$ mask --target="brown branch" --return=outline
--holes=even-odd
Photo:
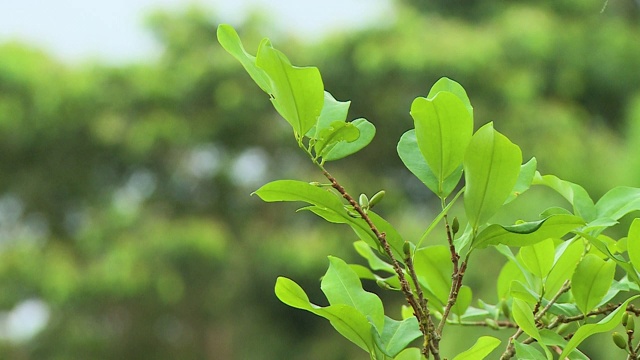
[[[429,342],[430,325],[431,321],[426,308],[422,308],[411,288],[405,276],[403,269],[393,253],[384,232],[380,232],[368,215],[360,206],[356,200],[348,193],[328,171],[322,169],[324,176],[331,182],[331,186],[346,199],[353,208],[367,224],[384,250],[385,254],[391,259],[394,270],[399,280],[401,289],[408,303],[412,308],[417,319],[420,325],[421,332],[423,333],[425,347],[422,350],[422,354],[428,358],[430,350],[434,356],[434,360],[440,360],[438,349],[434,345]],[[412,268],[410,270],[412,278],[416,277]],[[419,289],[419,283],[416,283],[416,289]]]

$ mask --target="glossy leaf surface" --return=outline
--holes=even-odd
[[[574,183],[559,179],[558,177],[551,175],[545,175],[543,176],[536,172],[536,176],[534,177],[533,184],[546,186],[554,190],[564,197],[573,207],[575,215],[582,217],[587,222],[595,220],[597,215],[597,211],[592,199],[591,198],[584,188]]]
[[[619,219],[630,212],[640,210],[640,188],[624,187],[616,187],[609,191],[599,199],[595,206],[596,208],[598,218],[609,218],[615,220]]]
[[[587,338],[592,335],[598,333],[606,332],[610,331],[620,324],[623,315],[626,310],[628,304],[640,296],[639,294],[628,299],[624,302],[617,309],[595,324],[587,324],[580,326],[561,353],[559,358],[562,359],[572,352],[581,343]]]
[[[452,359],[455,360],[480,360],[484,359],[496,348],[500,345],[501,341],[495,337],[489,336],[481,336],[471,348],[459,354]]]
[[[450,259],[451,255],[447,246],[437,245],[439,246],[429,246],[416,251],[414,257],[414,266],[420,282],[426,286],[437,298],[429,300],[437,300],[439,306],[443,306],[447,302],[451,285],[451,266]]]
[[[587,254],[578,265],[572,278],[572,284],[571,291],[574,296],[576,304],[581,311],[585,313],[595,308],[601,301],[611,286],[615,272],[615,262],[603,260],[595,254]]]
[[[320,73],[316,67],[296,67],[292,65],[284,54],[270,46],[270,43],[260,47],[256,59],[256,65],[265,71],[271,81],[271,99],[275,108],[286,121],[290,123],[298,137],[304,136],[316,123],[321,113],[324,103],[324,87]]]
[[[522,161],[521,149],[503,135],[493,129],[492,123],[488,123],[478,130],[474,135],[467,149],[464,159],[464,169],[466,188],[464,196],[465,210],[468,218],[474,230],[484,223],[498,211],[508,197],[515,185],[519,174]]]
[[[627,246],[628,250],[629,258],[634,268],[640,273],[640,218],[636,218],[632,223],[629,229],[627,240]]]
[[[414,119],[416,139],[421,153],[438,181],[438,193],[442,193],[443,186],[445,179],[459,167],[463,160],[466,148],[471,139],[473,130],[473,119],[463,102],[455,94],[448,92],[438,92],[432,99],[416,98],[411,107],[411,115]]]
[[[355,153],[367,146],[373,139],[377,130],[374,125],[366,119],[360,118],[349,123],[357,129],[359,133],[359,137],[353,141],[340,141],[330,150],[325,153],[322,157],[324,161],[333,161],[338,160]]]
[[[539,278],[544,278],[547,276],[553,265],[554,257],[554,241],[550,238],[546,239],[533,245],[526,246],[521,248],[520,253],[523,264],[527,270]]]
[[[379,349],[387,356],[394,357],[413,341],[422,335],[416,318],[412,316],[402,321],[398,321],[385,316],[384,327],[381,334],[374,332],[374,340]]]
[[[579,227],[584,225],[584,221],[576,216],[559,214],[561,215],[552,215],[544,219],[538,221],[528,222],[510,226],[504,226],[496,224],[491,225],[481,231],[476,238],[472,246],[476,248],[484,248],[491,245],[504,244],[510,246],[525,246],[532,245],[549,238],[560,238],[566,234]]]

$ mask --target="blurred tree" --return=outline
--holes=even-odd
[[[337,340],[321,321],[291,311],[275,299],[272,288],[276,276],[285,272],[302,284],[315,283],[327,264],[316,256],[320,252],[348,256],[350,233],[323,226],[307,213],[282,226],[296,207],[274,212],[248,194],[272,177],[310,178],[299,173],[314,170],[294,154],[288,128],[271,108],[267,98],[215,42],[215,17],[196,7],[181,14],[155,13],[149,19],[150,30],[166,50],[157,62],[116,67],[88,63],[76,69],[57,62],[44,53],[19,44],[0,45],[0,253],[0,303],[6,322],[26,300],[40,300],[49,316],[45,329],[33,337],[19,340],[0,330],[0,353],[8,359],[175,359],[353,359],[348,347],[330,345]],[[491,120],[529,155],[539,157],[545,170],[584,184],[596,194],[616,183],[639,186],[637,145],[640,126],[640,81],[637,2],[611,2],[601,14],[601,0],[500,3],[493,1],[404,1],[397,2],[396,21],[386,27],[335,35],[318,44],[304,45],[301,40],[282,33],[273,38],[297,65],[318,64],[326,86],[340,100],[352,100],[350,118],[366,117],[377,125],[379,135],[363,153],[338,163],[332,170],[356,191],[370,192],[389,188],[384,208],[409,234],[425,212],[425,196],[394,155],[399,134],[412,126],[408,111],[412,98],[425,95],[429,85],[443,75],[463,83],[474,103],[477,126]],[[268,23],[254,16],[240,28],[249,51],[254,52],[261,37],[270,34]],[[484,281],[471,275],[469,281]]]

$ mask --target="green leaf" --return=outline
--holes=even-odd
[[[404,258],[404,253],[403,248],[404,244],[404,240],[395,228],[383,218],[371,210],[367,212],[370,219],[380,232],[384,233],[387,241],[394,255],[398,261],[402,262]],[[360,239],[368,243],[372,248],[377,249],[383,254],[385,253],[381,250],[377,239],[364,220],[360,219],[354,219],[349,217],[350,220],[356,220],[349,223],[349,224]]]
[[[495,337],[489,336],[481,336],[471,348],[459,354],[452,359],[455,360],[481,360],[485,358],[496,348],[500,345],[501,341]]]
[[[515,185],[512,191],[507,199],[504,203],[508,203],[514,200],[520,195],[525,192],[529,189],[531,185],[536,171],[537,163],[536,158],[532,158],[526,163],[522,165]]]
[[[357,241],[353,243],[355,249],[361,256],[367,260],[369,267],[373,270],[381,270],[390,273],[396,273],[392,265],[384,261],[377,256],[369,245],[363,241]]]
[[[294,67],[283,53],[275,49],[269,44],[264,44],[259,49],[256,60],[256,65],[264,70],[271,80],[271,93],[273,105],[283,118],[291,124],[298,139],[302,138],[316,123],[321,113],[324,102],[324,87],[320,73],[316,67]]]
[[[493,129],[492,123],[487,123],[474,134],[466,152],[463,164],[464,168],[466,188],[464,196],[465,210],[470,223],[475,231],[499,210],[508,197],[515,185],[519,174],[522,160],[521,150],[503,135]]]
[[[555,176],[551,175],[547,175],[541,176],[537,171],[533,181],[533,185],[544,185],[554,190],[564,197],[574,208],[574,213],[582,218],[587,222],[595,220],[597,212],[593,201],[584,188],[576,184],[562,180]]]
[[[611,261],[606,261],[593,254],[586,254],[578,265],[573,275],[571,291],[575,299],[575,302],[579,309],[585,314],[596,307],[601,301],[611,286],[615,272],[615,262]]]
[[[471,104],[467,94],[464,88],[457,82],[446,77],[442,77],[432,86],[428,95],[426,99],[432,100],[438,93],[443,91],[452,93],[459,99],[460,99],[467,109],[470,115],[473,116],[473,108]]]
[[[459,182],[462,176],[462,166],[460,166],[450,175],[446,177],[441,187],[436,176],[430,168],[419,149],[416,138],[415,129],[411,129],[403,134],[397,146],[397,151],[399,156],[407,169],[409,170],[434,193],[441,198],[446,198],[455,188]]]
[[[376,330],[373,335],[376,344],[381,351],[387,356],[394,357],[399,354],[402,350],[414,340],[422,336],[418,323],[415,317],[408,318],[402,321],[398,321],[385,316],[384,327],[380,335]]]
[[[516,263],[512,261],[507,261],[503,266],[498,276],[496,289],[497,291],[498,299],[505,299],[509,297],[509,293],[512,281],[527,282],[522,272]]]
[[[351,123],[346,123],[342,121],[334,121],[331,125],[323,129],[319,134],[316,142],[314,148],[316,155],[322,156],[326,153],[330,152],[339,142],[343,141],[348,142],[352,142],[358,139],[360,135],[359,130]]]
[[[513,280],[510,285],[509,294],[514,298],[522,300],[532,305],[538,302],[539,296],[536,292],[528,287],[523,283],[518,280]]]
[[[627,251],[631,262],[633,266],[636,270],[640,272],[640,217],[633,220],[628,232],[627,243]]]
[[[562,247],[562,252],[560,253],[557,260],[554,264],[544,284],[545,294],[547,298],[551,298],[559,291],[566,280],[571,279],[584,250],[584,246],[582,241],[574,241],[570,243],[566,242],[562,244],[567,244],[567,246]],[[560,245],[556,250],[557,252],[561,247]]]
[[[414,266],[419,280],[435,297],[435,299],[428,299],[437,301],[438,306],[444,306],[448,299],[452,282],[451,277],[451,255],[448,247],[443,245],[430,246],[417,250],[414,255]]]
[[[459,291],[458,296],[455,303],[452,308],[452,312],[458,316],[458,318],[462,317],[466,311],[469,307],[473,299],[472,292],[471,288],[465,285],[462,285]]]
[[[422,355],[419,348],[408,348],[404,350],[393,359],[396,360],[422,360]]]
[[[554,241],[550,238],[546,239],[533,245],[526,246],[521,248],[520,253],[523,264],[527,270],[539,278],[542,279],[546,277],[553,266],[554,256]]]
[[[612,253],[607,245],[601,240],[591,235],[577,231],[573,232],[588,240],[590,244],[612,260],[619,266],[626,271],[628,276],[632,280],[638,285],[640,285],[640,279],[632,264],[621,256],[617,254]]]
[[[361,282],[357,274],[350,268],[348,264],[339,258],[330,256],[330,265],[328,270],[322,280],[321,284],[321,288],[331,305],[343,304],[348,305],[354,308],[371,320],[376,327],[381,328],[384,324],[384,311],[382,302],[377,295],[363,290]]]
[[[338,160],[355,153],[367,146],[374,138],[376,131],[375,126],[365,119],[361,118],[350,122],[359,132],[359,137],[355,140],[351,142],[343,141],[337,143],[331,150],[326,152],[323,156],[323,161],[333,161]]]
[[[613,329],[619,324],[628,304],[640,296],[639,294],[628,299],[615,310],[596,324],[587,324],[580,326],[561,353],[559,358],[563,359],[575,349],[587,338],[593,334],[611,331]]]
[[[271,80],[264,70],[260,68],[256,65],[256,58],[245,51],[241,41],[236,31],[232,26],[225,24],[218,25],[217,36],[219,42],[224,49],[239,61],[257,85],[266,93],[271,93]],[[269,43],[268,39],[264,39],[261,44],[261,46],[267,46]]]
[[[308,137],[316,139],[319,137],[320,132],[331,125],[334,121],[346,122],[347,117],[351,101],[344,102],[338,101],[328,92],[324,90],[324,103],[320,115],[316,124],[307,135]]]
[[[411,115],[414,121],[418,146],[424,158],[438,181],[438,193],[442,193],[445,179],[459,167],[463,160],[467,146],[471,140],[473,129],[473,119],[463,102],[453,93],[440,91],[431,99],[419,97],[415,99],[411,107]]]
[[[617,220],[629,213],[635,211],[640,210],[640,188],[624,187],[617,187],[612,189],[599,199],[595,206],[596,208],[598,218],[607,218]]]
[[[308,311],[325,318],[330,321],[331,325],[343,336],[364,350],[370,352],[374,350],[374,344],[371,332],[372,326],[364,315],[354,308],[343,304],[321,307],[314,304],[310,303],[308,297],[302,288],[292,280],[282,277],[277,278],[275,289],[276,296],[284,303],[292,307]]]
[[[537,360],[546,360],[547,358],[537,349],[533,345],[529,344],[523,344],[517,341],[514,341],[514,346],[516,353],[518,359]]]
[[[521,329],[528,335],[532,337],[540,342],[542,339],[537,328],[533,314],[532,309],[527,302],[518,298],[514,298],[513,301],[512,311],[513,317],[516,322]]]
[[[528,222],[510,226],[504,226],[496,224],[489,225],[478,234],[472,246],[475,248],[485,248],[491,245],[504,244],[510,246],[525,246],[532,245],[549,238],[560,238],[566,234],[579,227],[584,225],[584,221],[580,218],[576,216],[559,214],[560,215],[553,215],[541,220],[532,222]]]

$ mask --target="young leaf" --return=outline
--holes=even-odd
[[[523,344],[517,341],[514,341],[514,346],[516,353],[518,359],[537,360],[547,360],[547,358],[538,350],[531,344]]]
[[[561,288],[565,281],[571,278],[584,250],[584,247],[581,241],[573,241],[564,249],[553,266],[544,284],[545,294],[547,298],[553,297]]]
[[[357,241],[353,243],[355,249],[361,256],[367,260],[369,267],[373,270],[381,270],[390,273],[395,273],[392,265],[384,261],[377,256],[369,245],[363,241]]]
[[[342,304],[348,305],[356,309],[372,321],[376,327],[381,328],[384,324],[384,311],[382,302],[378,296],[372,293],[363,290],[360,280],[356,273],[342,260],[336,257],[329,256],[330,265],[328,270],[322,280],[321,284],[321,288],[331,305]]]
[[[264,70],[260,68],[256,65],[256,58],[245,51],[241,41],[236,31],[232,26],[225,24],[218,25],[217,36],[219,42],[224,49],[238,60],[256,83],[263,91],[270,94],[271,92],[271,80]],[[269,42],[266,38],[263,43],[268,44]]]
[[[528,335],[532,337],[540,342],[542,339],[537,328],[533,314],[532,309],[527,302],[518,298],[514,298],[513,301],[512,311],[514,319],[520,328]]]
[[[519,174],[522,157],[520,148],[503,135],[493,129],[492,123],[488,123],[478,130],[474,135],[467,149],[464,159],[464,168],[466,187],[464,197],[466,214],[475,232],[479,226],[483,224],[498,211],[508,197],[515,185]]]
[[[316,154],[321,156],[331,151],[340,141],[351,142],[357,140],[360,135],[359,130],[351,123],[346,123],[342,121],[334,121],[327,127],[321,130],[316,141],[314,148]]]
[[[509,297],[509,293],[512,281],[518,281],[522,283],[527,282],[522,272],[516,263],[512,261],[507,261],[501,269],[497,279],[497,285],[496,289],[497,291],[498,299],[505,299]]]
[[[595,205],[598,218],[607,218],[617,220],[630,212],[640,210],[640,188],[624,187],[616,187],[607,192]]]
[[[559,358],[563,359],[581,344],[585,339],[594,334],[611,331],[614,328],[619,324],[623,315],[626,311],[627,305],[632,301],[640,297],[640,295],[636,295],[629,298],[614,311],[604,318],[595,324],[587,324],[580,326],[561,353]]]
[[[282,277],[278,277],[275,288],[276,296],[284,303],[292,307],[308,311],[327,319],[338,332],[346,338],[364,350],[369,352],[373,351],[375,345],[371,333],[372,326],[364,315],[354,308],[343,304],[321,307],[310,302],[307,295],[301,287],[293,281],[287,278]]]
[[[256,59],[256,65],[265,71],[271,80],[271,93],[273,105],[283,118],[291,124],[298,138],[303,137],[317,122],[324,104],[324,87],[320,73],[316,67],[294,67],[283,53],[275,49],[268,44],[264,44],[259,50]]]
[[[398,321],[385,316],[384,327],[381,334],[374,330],[373,338],[378,347],[385,355],[393,358],[404,349],[409,344],[414,340],[422,335],[416,318],[413,316],[402,321]]]
[[[542,280],[547,276],[553,265],[554,255],[554,241],[550,238],[546,239],[533,245],[522,247],[520,253],[523,264],[527,270]]]
[[[344,141],[339,142],[330,150],[323,155],[323,161],[333,161],[338,160],[355,153],[367,146],[373,139],[377,130],[374,125],[365,119],[361,118],[350,122],[359,132],[359,137],[355,140],[350,142]]]
[[[441,187],[436,176],[430,168],[420,150],[416,138],[415,129],[411,129],[403,134],[397,146],[397,152],[406,167],[434,193],[441,198],[445,198],[451,194],[459,182],[462,175],[462,166],[460,166],[445,179]]]
[[[464,315],[466,311],[469,307],[473,299],[472,292],[471,288],[465,285],[462,285],[459,291],[458,296],[455,303],[452,308],[452,312],[460,318]]]
[[[317,139],[322,130],[329,127],[333,122],[337,121],[346,122],[347,117],[351,101],[344,102],[336,100],[328,91],[324,91],[324,103],[320,115],[316,124],[307,135],[310,138]]]
[[[500,345],[501,341],[495,337],[489,336],[481,336],[471,348],[459,354],[452,359],[455,360],[481,360],[485,358],[496,348]]]
[[[472,245],[475,248],[485,248],[491,245],[504,244],[510,246],[525,246],[532,245],[549,238],[560,238],[566,234],[579,227],[584,225],[584,221],[577,216],[560,214],[558,215],[553,215],[541,220],[532,222],[528,222],[510,226],[505,226],[493,224],[482,230],[477,236]]]
[[[640,285],[640,278],[633,265],[628,261],[621,256],[617,254],[612,253],[607,245],[600,239],[588,234],[577,231],[573,232],[588,240],[590,244],[612,260],[619,266],[627,272],[628,278],[632,280],[638,285]]]
[[[591,254],[587,254],[578,265],[573,275],[571,291],[574,296],[576,304],[583,313],[587,313],[598,305],[606,294],[613,280],[615,272],[615,262],[602,260],[597,255]]]
[[[544,185],[556,191],[561,195],[573,206],[575,215],[582,217],[587,222],[595,220],[597,211],[593,201],[584,188],[576,184],[562,180],[552,175],[547,175],[541,176],[537,171],[533,181],[533,185]]]
[[[536,170],[537,165],[537,161],[535,157],[526,163],[522,165],[515,185],[512,191],[509,196],[505,202],[505,204],[510,202],[516,199],[520,195],[525,192],[529,189],[532,183]]]
[[[451,278],[451,264],[450,260],[451,256],[448,247],[441,245],[429,246],[416,251],[414,257],[414,266],[419,279],[422,284],[436,296],[436,299],[429,300],[437,300],[439,306],[443,306],[447,302],[452,281]]]
[[[432,86],[428,95],[426,99],[432,100],[440,91],[449,92],[453,94],[460,99],[467,109],[470,115],[473,116],[473,108],[471,104],[465,89],[457,82],[446,77],[442,77]]]
[[[628,232],[627,243],[627,251],[631,262],[634,268],[640,273],[640,217],[633,220]]]
[[[422,355],[419,348],[408,348],[404,350],[393,359],[396,360],[423,360]]]
[[[424,158],[438,181],[438,193],[442,192],[445,179],[455,171],[462,162],[467,146],[471,140],[473,129],[473,120],[463,102],[455,95],[449,92],[438,92],[432,99],[422,98],[416,98],[411,107],[411,115],[414,121],[418,146]]]

